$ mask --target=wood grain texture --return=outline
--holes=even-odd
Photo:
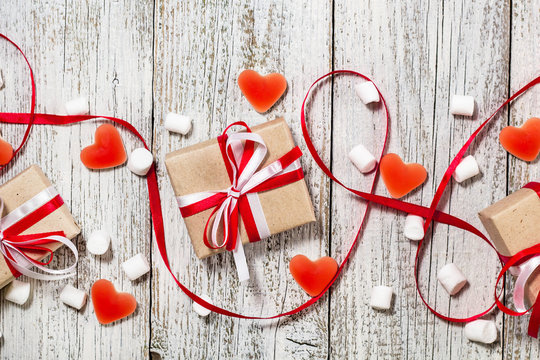
[[[331,10],[329,4],[313,5],[309,2],[223,2],[218,1],[199,4],[156,2],[155,36],[155,152],[159,159],[164,159],[165,153],[217,136],[228,123],[241,120],[254,124],[282,115],[291,127],[298,144],[300,139],[297,117],[301,98],[311,79],[307,74],[322,73],[330,69],[330,34]],[[245,248],[252,279],[246,284],[238,284],[231,254],[221,254],[206,260],[198,260],[193,251],[163,166],[159,169],[170,258],[174,269],[182,282],[199,294],[207,294],[220,306],[246,314],[268,316],[292,309],[308,299],[288,275],[288,262],[297,252],[316,257],[327,255],[329,226],[328,199],[329,183],[308,158],[304,156],[303,165],[319,222],[249,245]],[[327,354],[327,302],[322,301],[304,316],[274,321],[245,321],[216,316],[201,319],[191,311],[191,300],[181,294],[160,261],[154,261],[152,327],[151,350],[169,359],[180,355],[186,358],[212,358],[217,354],[224,358],[322,358]],[[257,114],[242,96],[236,84],[237,75],[245,68],[252,68],[262,73],[279,72],[287,75],[289,87],[283,99],[267,114]],[[190,114],[193,118],[193,131],[186,138],[170,134],[160,126],[168,111]],[[322,145],[329,131],[330,121],[329,92],[328,88],[311,106],[321,116],[321,122],[310,128]],[[307,29],[314,29],[313,37],[306,41],[302,33]],[[171,333],[172,328],[188,330]],[[329,159],[329,148],[323,155]]]
[[[79,160],[79,150],[93,142],[93,134],[99,122],[67,127],[35,127],[24,152],[13,167],[2,173],[2,180],[8,179],[30,164],[38,163],[63,196],[82,229],[82,235],[75,239],[81,256],[76,279],[52,283],[32,281],[33,297],[23,308],[2,301],[2,320],[4,339],[0,352],[4,359],[32,357],[133,359],[147,357],[149,340],[149,279],[131,283],[119,268],[122,262],[139,252],[149,256],[151,236],[145,181],[133,175],[124,167],[100,172],[88,171]],[[11,16],[2,16],[0,29],[23,47],[34,69],[38,91],[38,111],[59,113],[64,102],[80,94],[89,97],[91,113],[117,116],[127,119],[148,138],[151,133],[152,93],[146,90],[152,87],[152,2],[115,2],[108,4],[96,1],[86,3],[57,1],[44,2],[34,5],[21,1],[16,4],[2,3],[0,13]],[[61,288],[68,282],[88,292],[93,282],[100,278],[110,279],[119,289],[133,293],[140,302],[136,314],[117,325],[102,326],[96,321],[91,302],[79,312],[60,303],[58,298]],[[7,83],[1,94],[3,111],[27,111],[30,97],[28,73],[20,56],[3,42],[3,70]],[[89,233],[101,227],[107,227],[112,233],[112,252],[102,257],[94,257],[86,251],[84,243]],[[4,126],[3,131],[10,142],[19,141],[24,129],[20,126]],[[127,152],[140,145],[122,130]],[[58,263],[69,263],[60,251]]]
[[[537,25],[540,21],[540,3],[536,1],[513,2],[511,15],[511,36],[510,73],[509,90],[514,92],[528,82],[534,76],[540,76],[540,29]],[[530,338],[527,334],[527,319],[520,318],[506,317],[504,331],[505,342],[504,347],[504,357],[514,359],[532,359],[540,357],[540,342]],[[540,178],[540,170],[538,166],[538,159],[528,164],[508,154],[507,189],[508,193],[516,191],[526,183]],[[515,101],[509,109],[508,124],[514,126],[518,126],[531,117],[540,117],[540,91],[536,90],[523,95]],[[508,280],[507,285],[512,281]]]
[[[309,298],[289,276],[288,261],[299,252],[313,258],[331,254],[340,262],[351,244],[366,204],[329,182],[307,154],[302,161],[318,222],[245,247],[253,280],[239,285],[231,254],[223,254],[201,261],[195,257],[163,164],[166,153],[217,136],[227,124],[240,119],[254,125],[284,115],[299,146],[306,152],[299,125],[300,102],[313,79],[333,69],[354,69],[372,77],[385,96],[392,116],[388,151],[400,154],[406,162],[421,162],[429,172],[427,183],[404,200],[428,206],[449,162],[476,127],[510,94],[539,73],[540,4],[534,0],[504,2],[419,0],[411,3],[343,1],[154,1],[8,1],[0,2],[0,31],[22,45],[35,71],[38,91],[38,112],[59,113],[65,101],[81,94],[89,97],[91,113],[117,116],[132,122],[149,142],[156,157],[170,260],[179,279],[197,294],[207,294],[221,307],[247,314],[266,316],[292,309]],[[79,161],[79,151],[92,142],[97,122],[65,127],[35,127],[25,150],[15,162],[0,173],[3,182],[33,163],[39,164],[57,187],[83,230],[76,240],[81,256],[76,278],[68,282],[87,291],[98,277],[112,280],[119,289],[133,293],[140,304],[135,315],[110,327],[97,324],[91,302],[80,313],[58,302],[59,291],[66,282],[46,283],[31,281],[34,293],[28,305],[20,307],[0,298],[0,358],[151,359],[531,359],[540,356],[540,343],[526,335],[527,319],[502,317],[499,311],[494,314],[502,330],[499,341],[488,347],[466,341],[461,326],[439,320],[426,309],[416,292],[412,268],[417,244],[402,237],[404,215],[375,206],[369,211],[367,226],[341,279],[318,304],[294,317],[271,321],[236,320],[213,314],[202,319],[191,311],[192,302],[177,288],[153,244],[145,180],[131,174],[125,167],[100,172],[88,171]],[[419,275],[425,299],[443,313],[459,316],[475,313],[490,302],[498,261],[486,245],[469,234],[437,224],[427,238]],[[366,190],[374,174],[363,176],[350,164],[346,153],[359,142],[378,153],[382,148],[383,115],[379,105],[364,106],[354,95],[353,85],[360,79],[340,75],[317,88],[308,104],[309,130],[324,160],[346,184]],[[495,119],[469,151],[478,161],[483,174],[460,185],[452,181],[439,208],[463,218],[481,229],[476,212],[539,176],[537,161],[527,164],[507,155],[497,142],[498,131],[507,124],[518,125],[531,116],[540,116],[537,88],[522,97]],[[283,73],[289,82],[286,94],[268,113],[258,115],[241,95],[235,80],[244,68]],[[1,111],[27,111],[30,98],[28,74],[20,56],[3,41],[0,46],[0,69],[6,86],[0,90]],[[461,294],[450,299],[435,278],[439,267],[455,261],[471,282]],[[112,252],[102,258],[87,254],[84,243],[90,232],[104,226],[113,234]],[[133,283],[125,277],[119,264],[140,251],[152,260],[152,273]],[[379,313],[369,307],[369,290],[379,283],[394,287],[393,310]],[[194,129],[185,137],[163,130],[163,119],[169,111],[191,115]],[[472,119],[449,115],[449,101],[453,94],[473,95],[478,107]],[[5,139],[16,144],[24,132],[23,127],[1,124],[0,129]],[[127,152],[141,145],[122,130]],[[68,264],[71,259],[60,250],[57,264]],[[388,193],[379,181],[377,194]]]

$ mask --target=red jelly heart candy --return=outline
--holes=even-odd
[[[0,165],[6,165],[11,159],[13,155],[13,149],[10,143],[7,142],[0,137]]]
[[[506,127],[501,130],[499,137],[500,142],[504,149],[519,159],[526,161],[533,161],[538,155],[540,151],[540,118],[530,118],[519,128],[511,126]]]
[[[422,165],[414,163],[409,164],[405,164],[397,154],[390,153],[381,158],[380,167],[381,176],[391,196],[395,198],[401,198],[422,184],[426,179],[427,175],[427,171]]]
[[[238,76],[238,84],[242,92],[246,98],[254,108],[257,111],[261,113],[265,112],[274,105],[279,98],[283,95],[287,87],[287,83],[285,78],[282,74],[274,73],[264,76],[262,76],[253,70],[245,70]]]
[[[97,319],[102,324],[107,324],[131,315],[135,310],[137,306],[137,303],[135,299],[131,294],[125,293],[118,293],[115,289],[113,284],[109,281],[104,279],[100,279],[95,282],[91,290],[92,301]]]
[[[323,257],[315,261],[312,261],[304,255],[297,255],[291,259],[289,266],[290,273],[298,284],[312,297],[319,295],[335,276],[338,266],[337,262],[331,257]]]
[[[102,169],[109,168],[121,165],[126,161],[127,157],[120,134],[114,126],[110,124],[103,124],[96,129],[95,136],[95,143],[83,149],[80,155],[81,160],[85,166],[91,169]]]

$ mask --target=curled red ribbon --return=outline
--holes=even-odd
[[[306,123],[305,110],[305,105],[312,89],[323,79],[336,74],[345,74],[358,76],[367,81],[372,81],[367,77],[357,72],[346,70],[338,70],[319,77],[310,87],[302,104],[301,115],[302,132],[309,151],[318,165],[327,176],[350,192],[368,201],[368,206],[373,202],[407,213],[421,216],[426,219],[424,230],[428,229],[432,221],[443,223],[465,230],[479,237],[487,243],[496,251],[490,241],[480,231],[470,224],[449,214],[436,210],[453,172],[476,137],[485,126],[506,105],[532,87],[540,83],[540,76],[531,81],[516,92],[476,129],[451,162],[440,183],[429,207],[417,205],[398,200],[377,195],[373,193],[378,177],[378,167],[369,192],[364,192],[347,187],[333,175],[318,154],[310,138]],[[267,317],[249,316],[235,313],[209,303],[192,292],[179,281],[171,269],[167,254],[159,191],[154,163],[147,175],[150,206],[157,246],[166,267],[181,290],[195,302],[217,313],[228,316],[247,319],[272,319],[297,313],[312,305],[322,297],[335,281],[343,269],[359,237],[366,218],[366,212],[361,220],[359,229],[348,252],[341,263],[335,276],[320,294],[301,305],[287,312]],[[24,144],[33,124],[46,125],[65,125],[100,118],[109,120],[124,127],[140,139],[146,149],[149,149],[144,139],[132,125],[124,120],[112,117],[88,115],[64,116],[45,114],[35,114],[35,84],[31,67],[23,52],[17,45],[1,33],[0,36],[15,46],[23,56],[29,68],[32,85],[32,100],[30,113],[0,113],[0,122],[23,124],[28,125],[21,144],[14,153],[15,157]],[[439,313],[428,304],[419,289],[417,276],[419,255],[423,240],[419,244],[416,255],[414,271],[417,290],[420,297],[429,310],[438,317],[451,322],[467,322],[480,318],[486,314],[496,305],[504,312],[510,315],[524,315],[505,307],[499,299],[500,295],[495,292],[495,303],[486,310],[476,315],[465,318],[452,318]],[[522,257],[540,253],[540,244],[524,250],[510,259],[500,272],[497,283],[505,277],[505,273],[511,265],[517,263]],[[379,161],[384,152],[388,135],[389,114],[384,98],[379,91],[386,117],[386,128],[383,149],[379,157]],[[540,323],[540,306],[534,306],[531,322],[536,322],[528,328],[530,334]]]

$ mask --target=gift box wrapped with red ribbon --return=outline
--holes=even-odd
[[[0,249],[2,253],[0,257],[0,289],[17,277],[23,275],[41,280],[53,280],[60,279],[74,275],[77,259],[77,249],[70,240],[80,233],[80,228],[76,223],[61,197],[38,166],[33,165],[0,187],[0,204],[2,216],[0,220]],[[47,265],[53,260],[53,252],[63,245],[67,245],[70,251],[74,252],[75,258],[71,265],[64,269],[54,269]]]
[[[540,183],[532,182],[527,184],[521,189],[479,212],[479,217],[490,237],[493,244],[504,262],[521,251],[540,243]],[[534,304],[540,289],[540,256],[531,256],[510,269],[512,274],[517,276],[513,293],[514,303],[518,311],[524,311]]]
[[[233,123],[217,138],[167,154],[165,162],[173,188],[196,254],[201,259],[225,250],[231,251],[234,256],[240,280],[245,280],[249,277],[243,248],[243,244],[260,240],[277,233],[315,221],[314,211],[299,160],[302,153],[295,145],[289,127],[283,119],[278,119],[250,128],[243,122]],[[232,125],[241,125],[245,131],[229,134],[228,131]]]

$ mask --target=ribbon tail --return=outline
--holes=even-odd
[[[536,299],[535,303],[533,307],[532,313],[529,320],[528,331],[528,335],[534,338],[538,338],[538,333],[540,326],[540,291]]]
[[[241,239],[239,239],[235,248],[232,252],[237,270],[238,277],[240,282],[246,281],[250,279],[249,271],[243,246]],[[238,229],[238,238],[240,238],[240,234]]]

